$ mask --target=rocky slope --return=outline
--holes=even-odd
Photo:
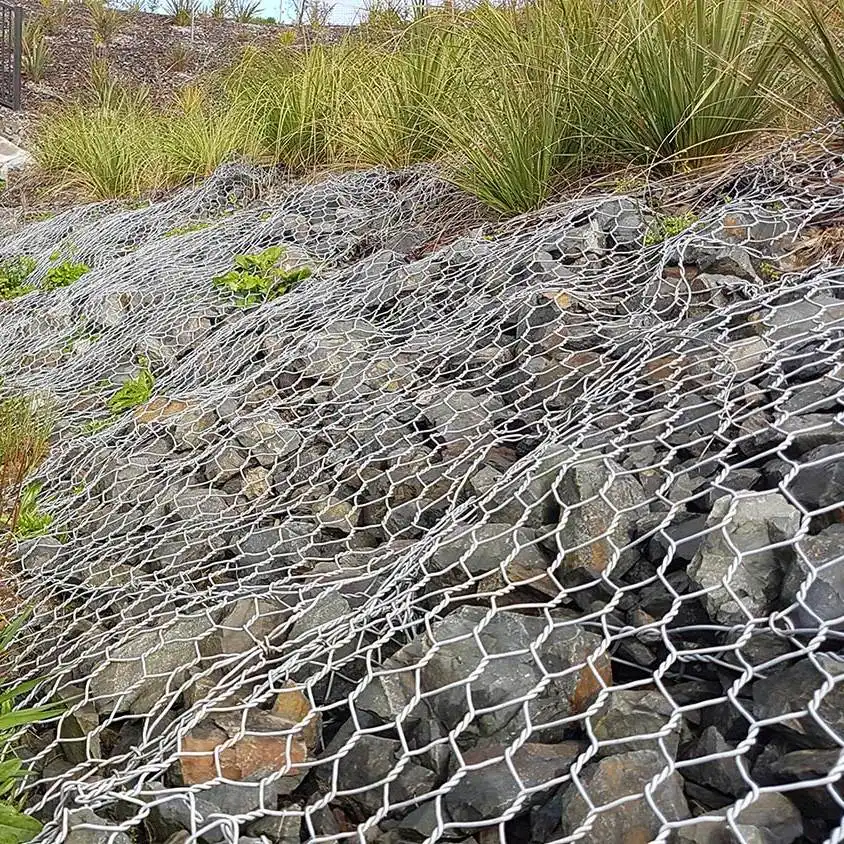
[[[834,223],[844,209],[842,127],[833,125],[715,183],[685,186],[681,199],[700,219],[681,233],[659,184],[638,195],[591,195],[426,251],[442,207],[454,207],[454,193],[428,172],[348,174],[271,198],[258,171],[228,165],[200,188],[142,210],[82,207],[10,234],[1,241],[3,259],[35,258],[29,293],[0,304],[0,365],[5,391],[30,391],[59,408],[55,446],[39,473],[38,513],[53,517],[44,535],[20,539],[13,588],[35,611],[21,638],[15,669],[21,677],[47,677],[31,700],[63,699],[66,714],[24,739],[30,810],[45,821],[44,842],[515,842],[823,842],[840,834],[842,718],[844,431],[841,422],[844,269],[822,260],[797,271],[807,229]]]

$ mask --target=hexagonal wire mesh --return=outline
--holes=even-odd
[[[12,659],[15,677],[46,677],[29,701],[63,700],[65,714],[22,735],[20,749],[30,771],[21,789],[30,811],[47,823],[37,841],[270,842],[813,842],[842,840],[842,683],[844,432],[841,422],[844,269],[809,256],[844,212],[843,127],[836,123],[717,179],[575,200],[436,246],[434,220],[461,199],[427,170],[338,176],[273,197],[256,170],[228,165],[201,187],[145,209],[128,211],[105,205],[74,209],[5,237],[2,255],[35,257],[35,288],[61,255],[91,266],[73,285],[3,303],[0,339],[5,389],[45,393],[61,410],[55,446],[39,472],[41,509],[53,517],[47,535],[20,541],[9,575],[19,603],[35,607]],[[309,265],[314,275],[273,300],[237,302],[213,278],[232,269],[233,254],[256,254],[279,243],[290,266]],[[152,376],[146,389],[119,406],[112,397],[141,367]]]

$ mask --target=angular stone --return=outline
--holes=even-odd
[[[459,525],[440,539],[430,561],[431,568],[441,572],[453,566],[456,583],[466,578],[459,575],[464,568],[471,576],[479,576],[501,572],[511,582],[516,582],[535,576],[541,576],[548,569],[548,562],[537,546],[535,532],[525,528],[515,528],[508,524],[482,524],[477,526]]]
[[[680,828],[677,833],[677,844],[752,844],[791,844],[803,834],[803,827],[799,812],[786,796],[773,792],[764,792],[755,801],[737,814],[736,818],[741,837],[736,837],[725,821],[700,821]],[[706,814],[726,817],[728,808]]]
[[[522,783],[515,779],[505,758],[506,747],[492,745],[465,751],[463,755],[464,763],[472,768],[447,795],[443,804],[453,821],[472,823],[499,818],[526,789],[532,789],[521,805],[519,815],[543,801],[554,787],[542,789],[543,784],[564,776],[583,748],[583,744],[569,741],[558,744],[542,744],[524,743],[510,758]]]
[[[713,619],[724,624],[745,624],[748,618],[766,617],[778,599],[784,573],[790,563],[792,551],[788,545],[772,549],[775,543],[786,543],[796,535],[800,525],[800,512],[777,493],[772,492],[745,497],[725,496],[717,500],[707,521],[707,528],[711,529],[689,567],[689,576],[702,588],[708,590],[703,600]],[[722,524],[732,509],[729,520]]]
[[[784,606],[797,600],[798,604],[791,614],[796,627],[814,629],[825,623],[836,622],[833,627],[840,630],[844,623],[844,524],[834,524],[815,535],[806,536],[797,544],[795,557],[783,581],[782,598]],[[807,593],[798,601],[798,595],[803,585],[809,583]]]
[[[132,844],[132,840],[127,833],[117,831],[117,824],[101,817],[88,808],[81,808],[70,811],[67,823],[69,831],[64,839],[65,844]]]
[[[447,392],[432,394],[421,407],[426,418],[434,428],[433,435],[445,445],[457,448],[465,448],[491,430],[496,421],[501,417],[503,406],[500,400],[490,394],[478,395],[466,390],[452,390]]]
[[[708,273],[734,276],[743,280],[752,281],[756,280],[757,276],[752,264],[749,252],[741,246],[728,246],[724,247],[696,248],[696,264],[702,273]]]
[[[418,670],[422,690],[432,710],[446,729],[453,729],[467,714],[467,694],[471,694],[475,708],[487,710],[482,714],[477,714],[463,736],[475,734],[481,739],[494,736],[500,741],[514,739],[525,726],[522,704],[511,704],[514,688],[523,694],[551,678],[528,705],[535,736],[545,741],[563,740],[565,728],[543,726],[585,710],[595,698],[602,682],[611,683],[610,661],[605,654],[594,658],[601,641],[599,637],[572,624],[555,626],[549,633],[546,621],[509,611],[498,611],[487,621],[485,609],[464,605],[431,626],[431,630],[414,643],[413,653],[430,658]],[[414,671],[396,676],[405,694],[414,690]],[[468,677],[477,671],[483,660],[487,664],[470,682]]]
[[[700,737],[684,751],[683,759],[687,761],[708,756],[717,757],[682,769],[685,779],[733,797],[738,797],[745,793],[750,787],[747,781],[742,777],[737,764],[734,749],[724,738],[716,726],[709,726],[703,732]],[[749,774],[750,766],[749,759],[745,758],[745,768]]]
[[[92,701],[83,702],[84,690],[75,686],[65,686],[59,692],[55,698],[68,707],[59,722],[57,736],[65,758],[70,762],[76,764],[102,758],[102,753],[99,730],[99,720],[96,708]]]
[[[234,425],[233,432],[237,443],[251,452],[261,465],[268,468],[298,450],[302,444],[302,436],[281,418],[275,411],[265,411],[259,415],[242,420]]]
[[[246,468],[243,473],[243,483],[240,493],[246,500],[253,501],[268,495],[271,489],[271,476],[268,470],[262,466]]]
[[[279,631],[291,614],[291,610],[279,602],[266,598],[256,598],[244,597],[236,600],[233,605],[228,605],[226,614],[215,628],[213,634],[202,643],[202,653],[208,655],[232,655],[245,653],[257,647],[280,644],[284,637]]]
[[[221,486],[232,478],[241,473],[248,461],[248,453],[244,450],[229,446],[225,446],[213,454],[203,467],[204,476],[210,483]]]
[[[342,373],[351,359],[364,356],[369,343],[378,334],[375,326],[363,319],[351,319],[349,320],[336,320],[325,325],[321,330],[311,332],[300,342],[300,349],[303,360],[303,373],[305,377],[327,380],[334,379]]]
[[[755,321],[756,331],[771,342],[783,343],[808,334],[815,335],[833,326],[841,325],[844,320],[844,302],[839,299],[814,292],[810,298],[801,298],[792,302],[785,302],[767,307],[765,311],[757,314]]]
[[[360,514],[353,504],[333,496],[329,496],[314,503],[311,508],[318,522],[322,527],[340,531],[346,534],[352,533],[357,525]]]
[[[97,662],[88,682],[90,696],[100,714],[129,711],[138,715],[145,715],[165,697],[174,695],[185,680],[189,669],[199,661],[199,649],[201,641],[212,633],[214,625],[206,616],[195,618],[183,618],[166,625],[162,619],[157,630],[138,630],[124,643],[106,648],[105,654]]]
[[[821,446],[808,452],[801,458],[799,470],[790,482],[789,491],[800,504],[810,512],[832,507],[844,505],[844,444],[832,444]]]
[[[658,737],[646,738],[648,734],[664,732],[674,711],[673,707],[661,693],[655,690],[622,690],[612,692],[602,708],[588,719],[596,740],[606,744],[598,749],[598,757],[641,750],[657,751],[664,756],[661,750]],[[662,742],[671,759],[676,757],[682,725],[682,718],[678,718],[676,724],[661,737]]]
[[[310,757],[301,727],[265,711],[253,708],[246,711],[244,728],[241,723],[241,713],[228,714],[216,713],[199,724],[181,739],[176,772],[182,785],[192,785],[212,782],[220,777],[237,782],[252,783],[277,772],[282,772],[282,776],[275,782],[279,794],[291,792],[305,775],[300,766]],[[254,792],[257,796],[259,789],[254,786],[240,789],[241,793]]]
[[[289,680],[282,691],[277,695],[271,711],[273,715],[280,717],[293,724],[302,724],[302,736],[309,751],[313,753],[319,743],[321,732],[321,713],[313,709],[309,699]]]
[[[844,735],[844,682],[838,680],[811,714],[807,708],[814,695],[828,682],[827,675],[835,681],[844,674],[844,664],[828,654],[816,653],[811,658],[805,657],[784,669],[756,681],[753,685],[754,714],[761,719],[777,718],[776,726],[799,745],[825,748],[838,746],[831,734]],[[798,713],[786,718],[789,713]],[[817,662],[820,668],[812,663]]]
[[[320,766],[317,770],[317,776],[330,782],[332,768],[336,767],[336,781],[338,790],[351,792],[344,798],[360,807],[368,814],[376,813],[385,803],[385,784],[391,779],[387,788],[388,799],[391,804],[420,797],[432,791],[436,785],[436,774],[411,760],[390,778],[403,756],[401,743],[397,740],[371,734],[358,734],[353,743],[332,765]],[[341,731],[326,749],[326,755],[335,755],[352,738]]]
[[[262,582],[284,576],[295,566],[306,562],[308,550],[312,548],[312,534],[315,529],[315,525],[305,522],[290,521],[282,525],[256,529],[237,541],[235,549],[239,554],[234,561],[238,568],[249,569],[260,575]]]
[[[568,571],[581,569],[593,576],[608,574],[619,578],[636,561],[637,553],[628,548],[636,519],[645,513],[649,502],[641,486],[629,472],[609,458],[599,458],[570,466],[563,476],[557,491],[561,501],[560,525],[555,538],[558,547],[564,554],[562,565]]]
[[[338,621],[352,612],[348,600],[335,591],[328,591],[322,593],[308,608],[307,612],[293,624],[288,635],[288,641],[295,641],[305,634]]]
[[[596,815],[590,830],[577,840],[589,844],[644,844],[655,839],[662,828],[661,822],[644,797],[645,788],[655,776],[664,771],[669,764],[662,754],[645,750],[609,756],[598,762],[586,766],[580,776],[581,785],[595,806],[603,806],[630,795],[639,795],[637,799]],[[653,791],[652,799],[669,822],[691,817],[683,792],[683,779],[676,770]],[[590,809],[573,783],[565,792],[562,801],[563,828],[566,835],[571,835],[590,816]]]
[[[273,844],[300,844],[301,839],[300,834],[302,823],[302,817],[291,813],[268,815],[252,822],[248,827],[249,834],[258,838],[265,837]],[[299,805],[285,808],[301,812],[303,808]]]

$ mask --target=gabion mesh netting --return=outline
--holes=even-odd
[[[18,752],[29,770],[20,795],[45,826],[37,841],[100,842],[565,842],[836,842],[842,840],[844,565],[844,428],[841,423],[844,278],[834,234],[844,212],[844,127],[836,123],[720,178],[578,199],[429,248],[440,208],[460,209],[460,199],[430,171],[356,173],[272,194],[259,171],[229,164],[198,188],[138,211],[103,205],[75,209],[5,236],[1,255],[35,257],[34,287],[66,256],[92,267],[70,286],[0,303],[0,363],[5,392],[31,392],[59,408],[55,445],[39,471],[38,512],[53,517],[46,534],[20,540],[6,575],[17,605],[34,607],[8,666],[14,678],[44,678],[27,703],[63,702],[64,714],[21,734]],[[241,303],[213,279],[233,269],[233,255],[254,255],[281,243],[286,268],[308,266],[313,274],[273,300]]]

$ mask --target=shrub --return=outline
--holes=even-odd
[[[34,83],[38,83],[44,78],[49,58],[49,52],[44,29],[37,23],[26,23],[23,30],[23,37],[21,47],[22,69],[26,76]]]
[[[211,17],[215,19],[225,19],[228,6],[228,0],[213,0],[210,10]]]
[[[91,16],[95,39],[95,43],[108,44],[121,27],[122,19],[119,11],[107,6],[105,0],[86,0],[86,5]]]
[[[66,260],[55,266],[49,268],[46,273],[44,278],[41,283],[41,287],[42,291],[47,292],[60,288],[69,286],[90,270],[89,266],[83,263],[70,261]]]
[[[34,285],[26,283],[36,266],[35,260],[27,256],[19,256],[0,262],[0,300],[15,298],[35,290]]]
[[[312,270],[305,265],[287,269],[278,265],[284,254],[284,247],[276,246],[264,250],[260,253],[234,256],[235,268],[213,279],[213,284],[226,290],[233,294],[237,306],[245,308],[255,306],[271,300],[287,292],[300,282],[312,275]]]

